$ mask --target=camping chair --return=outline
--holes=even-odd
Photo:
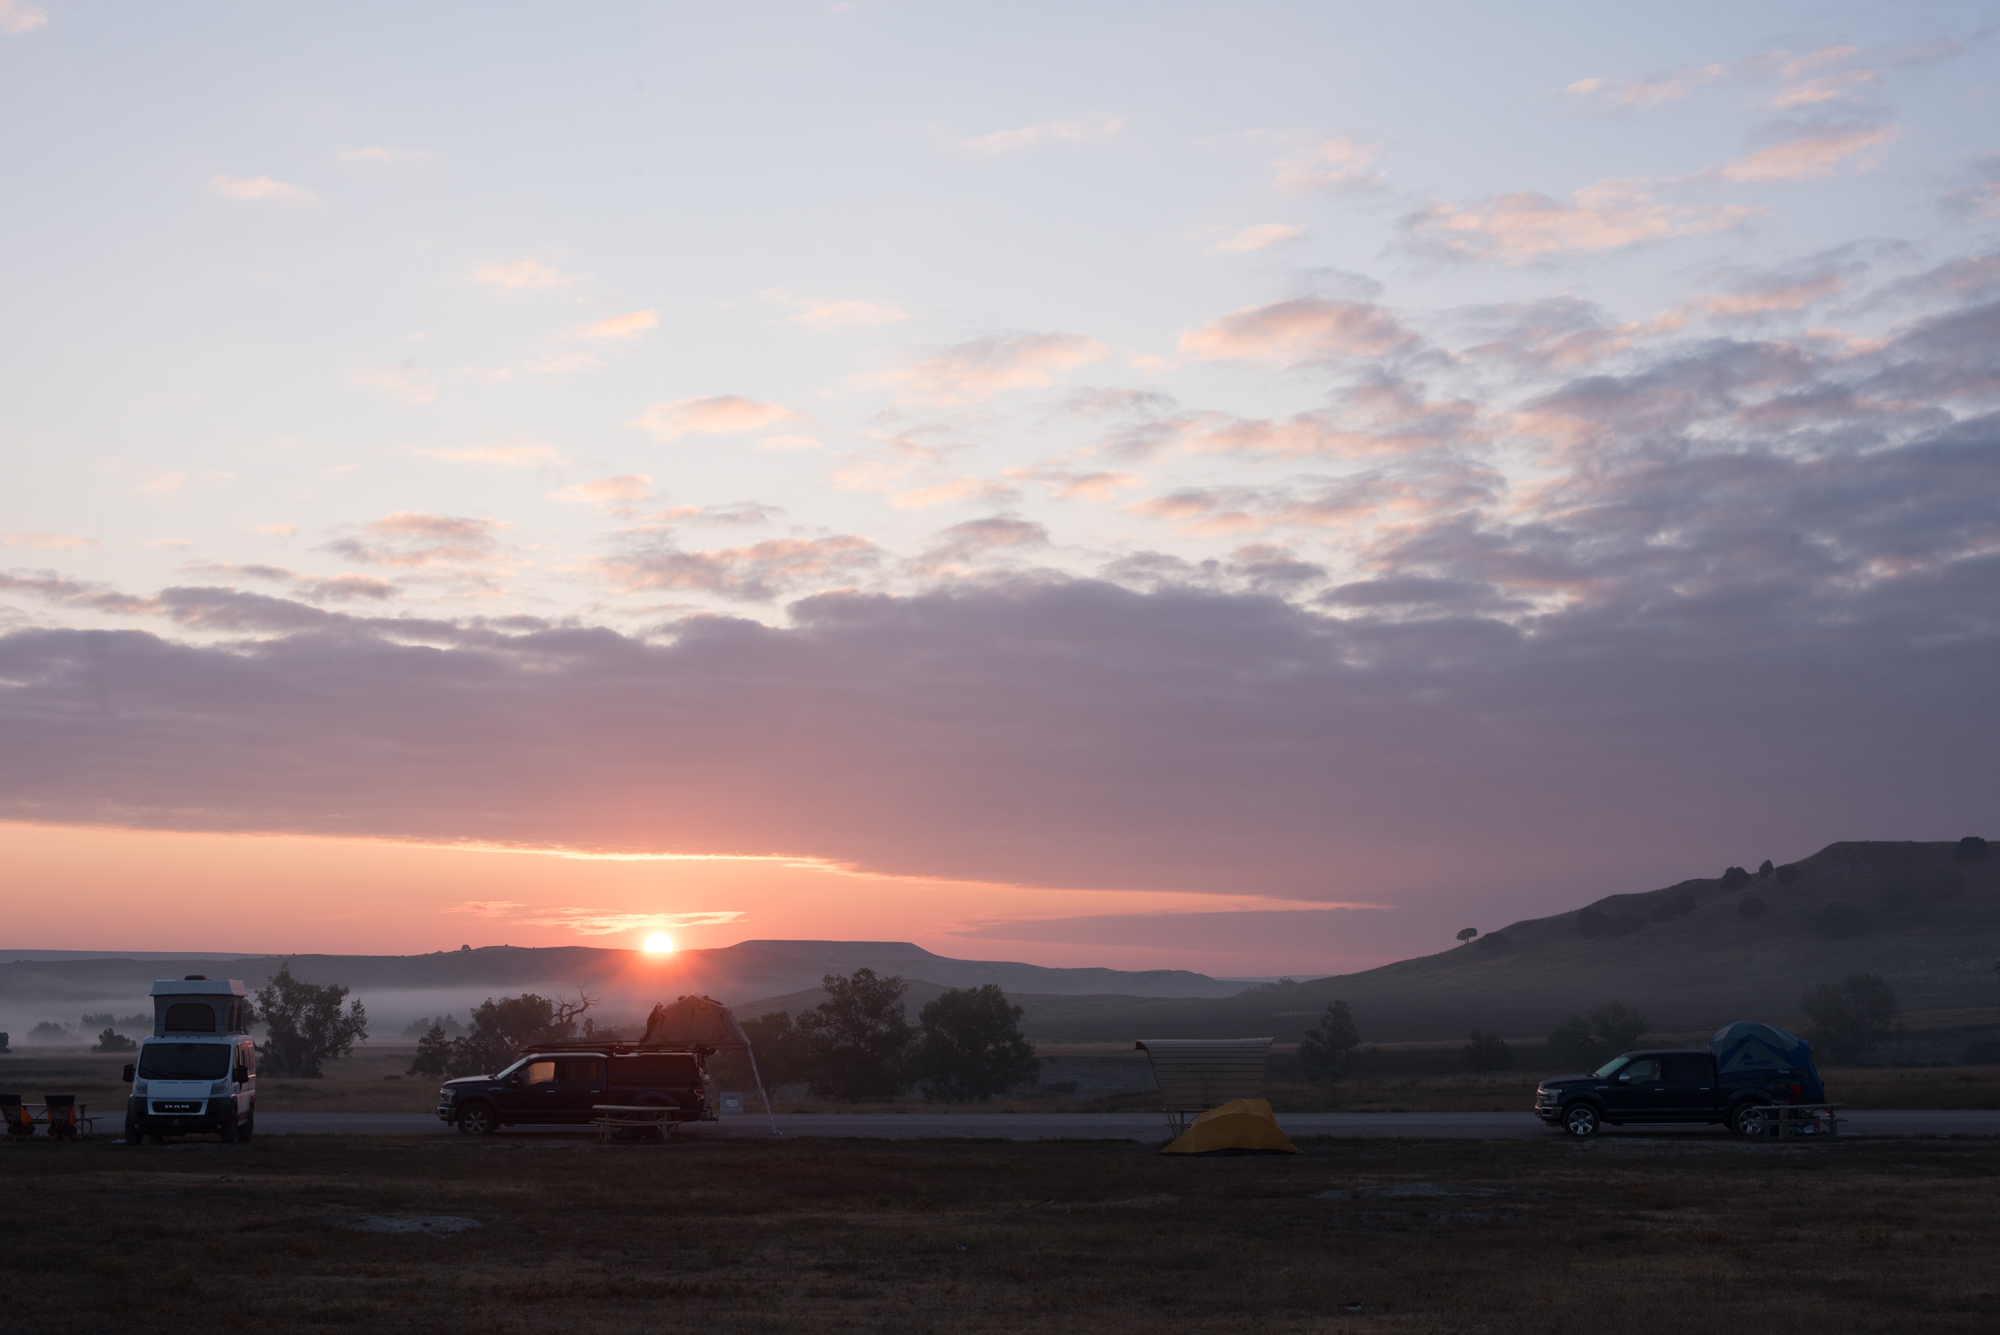
[[[48,1135],[53,1140],[76,1140],[80,1134],[74,1095],[58,1095],[44,1094],[44,1100]]]
[[[32,1115],[19,1096],[14,1094],[0,1094],[0,1121],[4,1121],[9,1139],[21,1139],[34,1136],[35,1125]]]

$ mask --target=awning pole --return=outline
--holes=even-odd
[[[776,1124],[768,1096],[761,1082],[761,1078],[755,1061],[754,1048],[746,1045],[745,1051],[749,1056],[753,1070],[753,1079],[757,1085],[760,1098],[763,1102],[774,1138],[782,1138]]]

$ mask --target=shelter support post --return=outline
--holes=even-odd
[[[781,1138],[781,1133],[776,1126],[768,1095],[763,1087],[754,1056],[754,1048],[747,1045],[745,1050],[749,1057],[753,1071],[753,1079],[757,1086],[760,1098],[763,1103],[774,1138]]]

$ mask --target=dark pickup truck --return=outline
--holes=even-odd
[[[437,1117],[467,1134],[486,1135],[505,1125],[585,1124],[597,1119],[596,1105],[659,1108],[662,1122],[714,1120],[707,1094],[707,1075],[700,1053],[620,1051],[615,1044],[594,1051],[548,1050],[527,1053],[497,1074],[450,1079],[441,1087]]]
[[[1816,1091],[1817,1079],[1811,1072],[1778,1067],[1718,1074],[1718,1059],[1709,1049],[1630,1051],[1606,1063],[1591,1074],[1546,1079],[1538,1085],[1534,1112],[1545,1122],[1578,1139],[1593,1136],[1602,1124],[1653,1123],[1719,1123],[1744,1136],[1759,1136],[1770,1129],[1776,1105],[1800,1101],[1809,1080]]]

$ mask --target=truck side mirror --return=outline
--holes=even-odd
[[[1631,1082],[1631,1076],[1627,1074],[1621,1074],[1616,1077],[1616,1083],[1623,1085],[1629,1085]]]
[[[135,1065],[127,1063],[123,1068],[122,1073],[122,1080],[126,1083],[133,1083],[135,1076]]]
[[[522,1080],[519,1074],[508,1078],[506,1082],[506,1087],[509,1088],[517,1089],[522,1087]]]

